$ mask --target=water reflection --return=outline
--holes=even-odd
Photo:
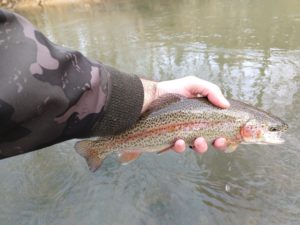
[[[300,52],[293,49],[299,49],[300,23],[300,7],[297,1],[290,0],[288,5],[282,1],[262,1],[178,1],[174,2],[166,1],[162,4],[158,1],[143,2],[131,1],[114,1],[94,6],[79,9],[75,8],[61,7],[53,9],[45,8],[38,14],[29,14],[30,19],[54,41],[79,50],[89,56],[127,71],[143,75],[156,80],[161,80],[190,75],[195,75],[215,82],[221,86],[228,96],[242,99],[248,102],[268,109],[272,108],[271,102],[281,105],[282,109],[293,102],[293,97],[297,90],[297,84],[294,79],[299,68]],[[268,5],[268,12],[262,7]],[[257,4],[262,4],[259,8]]]
[[[35,11],[21,11],[54,42],[79,50],[90,57],[112,65],[125,71],[140,74],[151,79],[162,80],[190,75],[195,75],[214,82],[221,86],[227,96],[240,99],[271,111],[286,120],[291,128],[286,138],[287,144],[280,146],[241,146],[237,152],[229,155],[211,151],[203,156],[196,156],[191,150],[183,155],[167,153],[159,157],[153,154],[146,154],[129,166],[120,166],[112,156],[105,161],[101,170],[92,175],[87,169],[84,160],[73,151],[74,140],[41,151],[1,161],[0,168],[0,224],[115,224],[291,224],[299,224],[300,212],[300,187],[298,134],[300,130],[300,94],[299,90],[300,72],[300,3],[296,0],[233,1],[213,0],[171,0],[165,1],[109,0],[97,5],[48,7]]]

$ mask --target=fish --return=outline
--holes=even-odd
[[[183,139],[188,145],[192,145],[194,141],[197,137],[203,137],[208,142],[213,142],[216,138],[221,137],[226,138],[227,146],[226,152],[232,152],[236,150],[239,144],[280,144],[285,141],[280,137],[288,129],[288,125],[281,119],[267,112],[245,103],[237,100],[229,99],[230,107],[226,109],[219,108],[210,103],[208,99],[204,97],[187,98],[183,96],[175,94],[167,94],[154,101],[146,112],[142,114],[140,118],[134,126],[118,135],[98,137],[94,140],[81,140],[75,144],[75,148],[78,153],[86,159],[88,166],[91,171],[95,171],[99,168],[106,157],[113,152],[118,153],[120,162],[127,163],[137,159],[143,152],[154,152],[161,153],[171,149],[177,139]]]

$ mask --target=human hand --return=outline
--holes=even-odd
[[[221,108],[227,108],[231,105],[229,103],[223,95],[219,87],[212,83],[198,78],[193,76],[188,76],[183,78],[172,80],[155,83],[153,81],[150,86],[146,85],[148,88],[148,92],[146,89],[146,93],[150,93],[145,98],[149,102],[165,94],[169,93],[173,93],[182,95],[190,98],[199,96],[203,97],[207,97],[210,102],[215,105]],[[191,146],[195,151],[199,153],[203,153],[207,151],[208,147],[207,143],[203,137],[198,137],[194,142],[193,146]],[[184,151],[186,147],[185,140],[179,139],[174,143],[173,150],[179,153]],[[213,146],[220,150],[225,150],[227,146],[226,145],[226,138],[219,138],[214,141]],[[142,80],[145,88],[145,82],[148,82]]]
[[[223,95],[219,87],[212,83],[201,79],[194,76],[189,76],[173,80],[158,82],[156,89],[157,94],[157,98],[165,94],[169,93],[173,93],[182,95],[189,98],[196,97],[207,97],[210,102],[215,105],[221,108],[227,108],[231,105],[229,103]]]

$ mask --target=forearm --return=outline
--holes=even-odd
[[[122,73],[110,67],[88,59],[78,52],[63,48],[52,43],[42,34],[35,29],[27,20],[15,14],[0,10],[0,40],[3,40],[0,44],[0,125],[0,158],[11,156],[31,151],[72,138],[96,135],[107,135],[119,132],[131,126],[138,118],[142,109],[144,96],[142,82],[136,77]]]

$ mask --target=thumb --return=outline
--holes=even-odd
[[[210,82],[204,80],[198,79],[197,78],[191,87],[193,89],[191,90],[194,94],[199,95],[199,94],[204,97],[207,97],[210,102],[216,106],[220,107],[221,108],[226,108],[230,107],[230,105],[229,101],[225,98],[220,89],[218,86]]]
[[[218,92],[210,91],[207,96],[208,100],[213,104],[221,108],[229,108],[230,106],[230,105],[229,101],[225,98],[221,92]]]

